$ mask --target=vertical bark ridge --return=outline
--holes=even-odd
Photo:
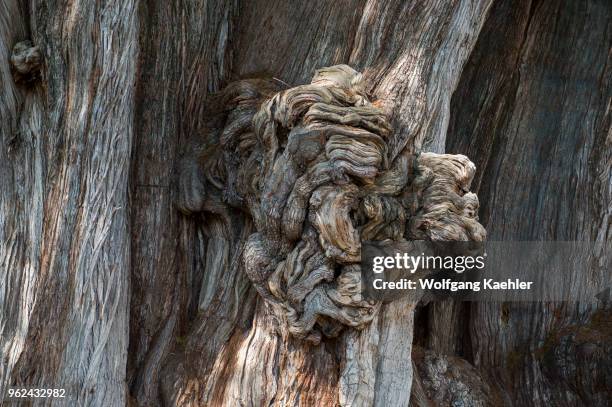
[[[26,19],[18,1],[6,1],[0,4],[0,61],[0,111],[0,214],[0,300],[0,394],[4,394],[11,379],[11,372],[23,349],[34,302],[36,281],[38,276],[44,181],[44,140],[40,135],[42,109],[40,86],[19,86],[15,83],[9,63],[14,45],[27,39],[28,32]]]
[[[134,2],[119,1],[99,5],[76,1],[68,5],[34,3],[32,23],[33,41],[40,46],[43,58],[44,107],[41,120],[34,114],[26,119],[47,144],[43,199],[40,251],[40,268],[35,290],[36,298],[22,353],[13,373],[12,385],[65,388],[71,402],[86,405],[120,405],[126,402],[125,369],[128,335],[129,281],[129,248],[127,183],[132,134],[138,24]]]
[[[214,277],[202,278],[205,268],[207,246],[217,247],[220,236],[211,235],[211,243],[192,222],[179,215],[174,206],[175,194],[174,172],[176,161],[186,140],[202,131],[204,100],[224,83],[231,69],[232,57],[229,45],[233,34],[238,2],[202,1],[191,2],[142,2],[139,12],[142,22],[140,39],[142,55],[138,80],[135,146],[132,156],[131,190],[132,218],[132,272],[130,366],[131,391],[138,404],[155,405],[159,403],[159,380],[166,375],[164,367],[167,357],[186,334],[198,308],[202,281],[210,281]]]
[[[448,149],[475,157],[479,170],[476,186],[483,201],[483,223],[494,240],[574,240],[610,244],[610,208],[612,185],[610,134],[610,102],[612,95],[610,63],[612,9],[609,2],[597,1],[574,2],[539,2],[515,1],[496,5],[471,58],[454,99]],[[605,405],[610,393],[597,384],[606,375],[603,361],[612,344],[605,333],[610,313],[604,302],[571,306],[558,303],[538,304],[476,304],[470,314],[474,361],[504,391],[507,402],[525,405]],[[603,278],[603,252],[596,252],[593,259],[575,259],[590,262],[591,276],[574,276],[578,280]],[[590,347],[601,351],[573,357],[585,343],[579,334],[586,330],[592,333]]]

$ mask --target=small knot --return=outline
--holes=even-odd
[[[21,84],[29,84],[39,79],[40,77],[40,72],[42,56],[39,47],[33,45],[31,41],[20,41],[13,48],[12,54],[10,59],[12,68],[13,76],[16,83]]]

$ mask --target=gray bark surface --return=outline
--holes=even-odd
[[[366,90],[392,124],[388,158],[391,163],[416,152],[465,154],[477,165],[472,190],[480,195],[480,219],[491,240],[609,240],[612,217],[611,79],[612,7],[606,0],[570,1],[433,0],[424,2],[359,0],[322,1],[233,0],[145,1],[2,1],[0,12],[0,401],[9,387],[65,387],[71,399],[62,401],[38,400],[31,404],[111,406],[135,405],[224,406],[341,406],[528,405],[604,405],[610,398],[610,304],[590,306],[434,303],[424,307],[406,298],[380,307],[373,322],[316,344],[285,334],[239,262],[248,238],[259,228],[244,209],[215,207],[188,216],[180,213],[180,159],[207,135],[211,95],[240,78],[271,78],[281,89],[310,83],[316,69],[344,63],[362,73]]]
[[[478,169],[474,186],[483,204],[480,217],[492,240],[542,240],[610,242],[612,218],[612,140],[610,107],[612,98],[612,8],[608,2],[515,1],[495,4],[454,95],[447,151],[473,156]],[[590,304],[554,303],[512,304],[474,304],[469,313],[472,360],[504,392],[506,402],[521,405],[607,405],[612,397],[609,385],[604,384],[610,377],[609,355],[611,350],[609,301]],[[591,275],[575,277],[596,280],[605,276],[602,251],[592,258]]]
[[[2,239],[2,344],[3,354],[0,381],[4,393],[5,386],[64,387],[78,405],[124,405],[127,399],[125,363],[128,343],[129,273],[128,182],[134,118],[134,90],[138,52],[138,21],[134,1],[107,2],[103,5],[81,2],[62,3],[33,2],[26,11],[17,2],[9,1],[2,4],[2,124]],[[28,34],[39,48],[44,62],[41,81],[30,87],[16,87],[6,65],[12,46]]]

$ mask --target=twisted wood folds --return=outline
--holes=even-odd
[[[468,191],[476,168],[465,156],[427,153],[416,156],[404,151],[392,163],[388,162],[388,140],[393,131],[389,119],[367,95],[359,73],[344,64],[318,70],[311,83],[282,90],[274,81],[246,80],[232,83],[209,102],[209,123],[183,160],[179,168],[180,197],[177,205],[185,213],[202,212],[228,220],[236,208],[252,219],[255,230],[244,242],[241,259],[244,270],[272,313],[279,319],[282,332],[317,343],[325,336],[334,337],[347,326],[361,328],[373,319],[380,304],[362,299],[360,268],[361,240],[407,239],[481,241],[486,233],[477,220],[478,198]]]

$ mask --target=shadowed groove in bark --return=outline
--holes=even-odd
[[[612,84],[610,70],[612,59],[612,5],[605,1],[517,1],[495,3],[454,96],[447,148],[449,152],[466,154],[473,158],[477,166],[474,187],[482,201],[481,220],[493,240],[546,240],[611,242],[612,150],[610,142]],[[609,303],[600,302],[593,304],[479,304],[471,307],[468,314],[474,362],[501,391],[505,403],[517,405],[608,405],[611,392],[598,384],[609,369],[605,361],[612,345],[605,333],[610,315]],[[594,279],[605,277],[605,270],[600,269],[604,253],[594,253],[593,259],[576,259],[591,262],[591,275],[579,278]],[[576,334],[578,326],[589,327],[593,335],[589,343],[582,342]],[[577,359],[570,355],[581,346],[598,350]],[[449,330],[441,324],[431,335]],[[431,318],[442,319],[439,312]]]

